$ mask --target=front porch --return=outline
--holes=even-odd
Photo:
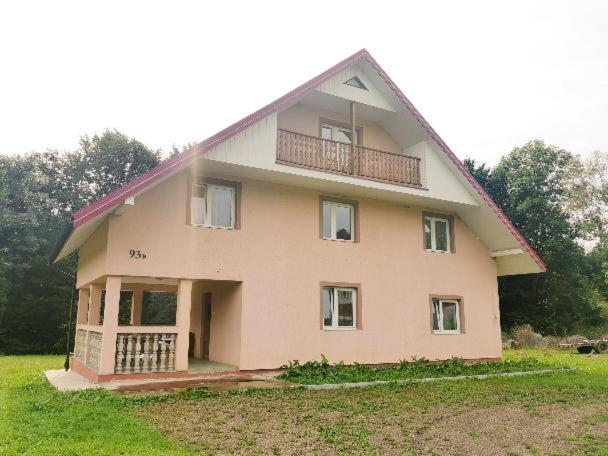
[[[239,371],[240,335],[236,331],[240,326],[240,313],[241,305],[240,282],[181,279],[164,279],[137,277],[106,276],[80,288],[72,370],[96,383],[105,381],[150,378],[179,378],[217,373],[233,373]]]

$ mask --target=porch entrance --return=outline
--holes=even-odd
[[[240,357],[241,321],[241,282],[139,277],[106,276],[79,288],[79,297],[73,368],[94,381],[106,381],[118,374],[150,374],[167,376],[174,372],[185,372],[191,369],[197,372],[207,371],[238,370]]]
[[[190,329],[191,337],[191,347],[188,367],[188,371],[202,371],[235,370],[239,363],[240,349],[241,293],[241,282],[201,280],[193,283]]]

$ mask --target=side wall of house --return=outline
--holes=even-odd
[[[107,247],[109,224],[107,220],[102,223],[82,246],[79,250],[77,279],[78,286],[88,283],[99,278],[106,274]]]
[[[231,301],[233,305],[214,307],[211,340],[211,358],[249,369],[278,367],[290,359],[309,360],[324,354],[334,361],[374,363],[399,361],[404,358],[419,356],[435,359],[457,356],[465,358],[495,358],[501,356],[496,267],[487,250],[465,224],[455,217],[455,254],[428,253],[423,249],[422,208],[410,207],[368,199],[359,199],[360,243],[347,243],[321,240],[319,236],[319,191],[248,180],[242,181],[241,230],[227,230],[193,227],[186,223],[187,211],[188,177],[182,172],[137,197],[134,205],[122,215],[110,218],[107,266],[107,274],[242,282],[241,286],[225,294],[217,293],[218,301]],[[324,331],[320,329],[320,282],[345,282],[361,284],[362,306],[362,329],[354,331]],[[465,335],[432,335],[429,299],[430,295],[460,295],[464,298]],[[128,253],[131,248],[146,253],[146,259],[130,259]]]

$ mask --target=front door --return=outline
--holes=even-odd
[[[212,297],[212,294],[209,292],[203,294],[202,317],[202,331],[203,335],[202,340],[202,349],[203,359],[209,359],[210,326]]]

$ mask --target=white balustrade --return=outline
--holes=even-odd
[[[177,334],[173,333],[119,333],[117,337],[115,373],[142,373],[172,371],[175,369],[175,346]]]

